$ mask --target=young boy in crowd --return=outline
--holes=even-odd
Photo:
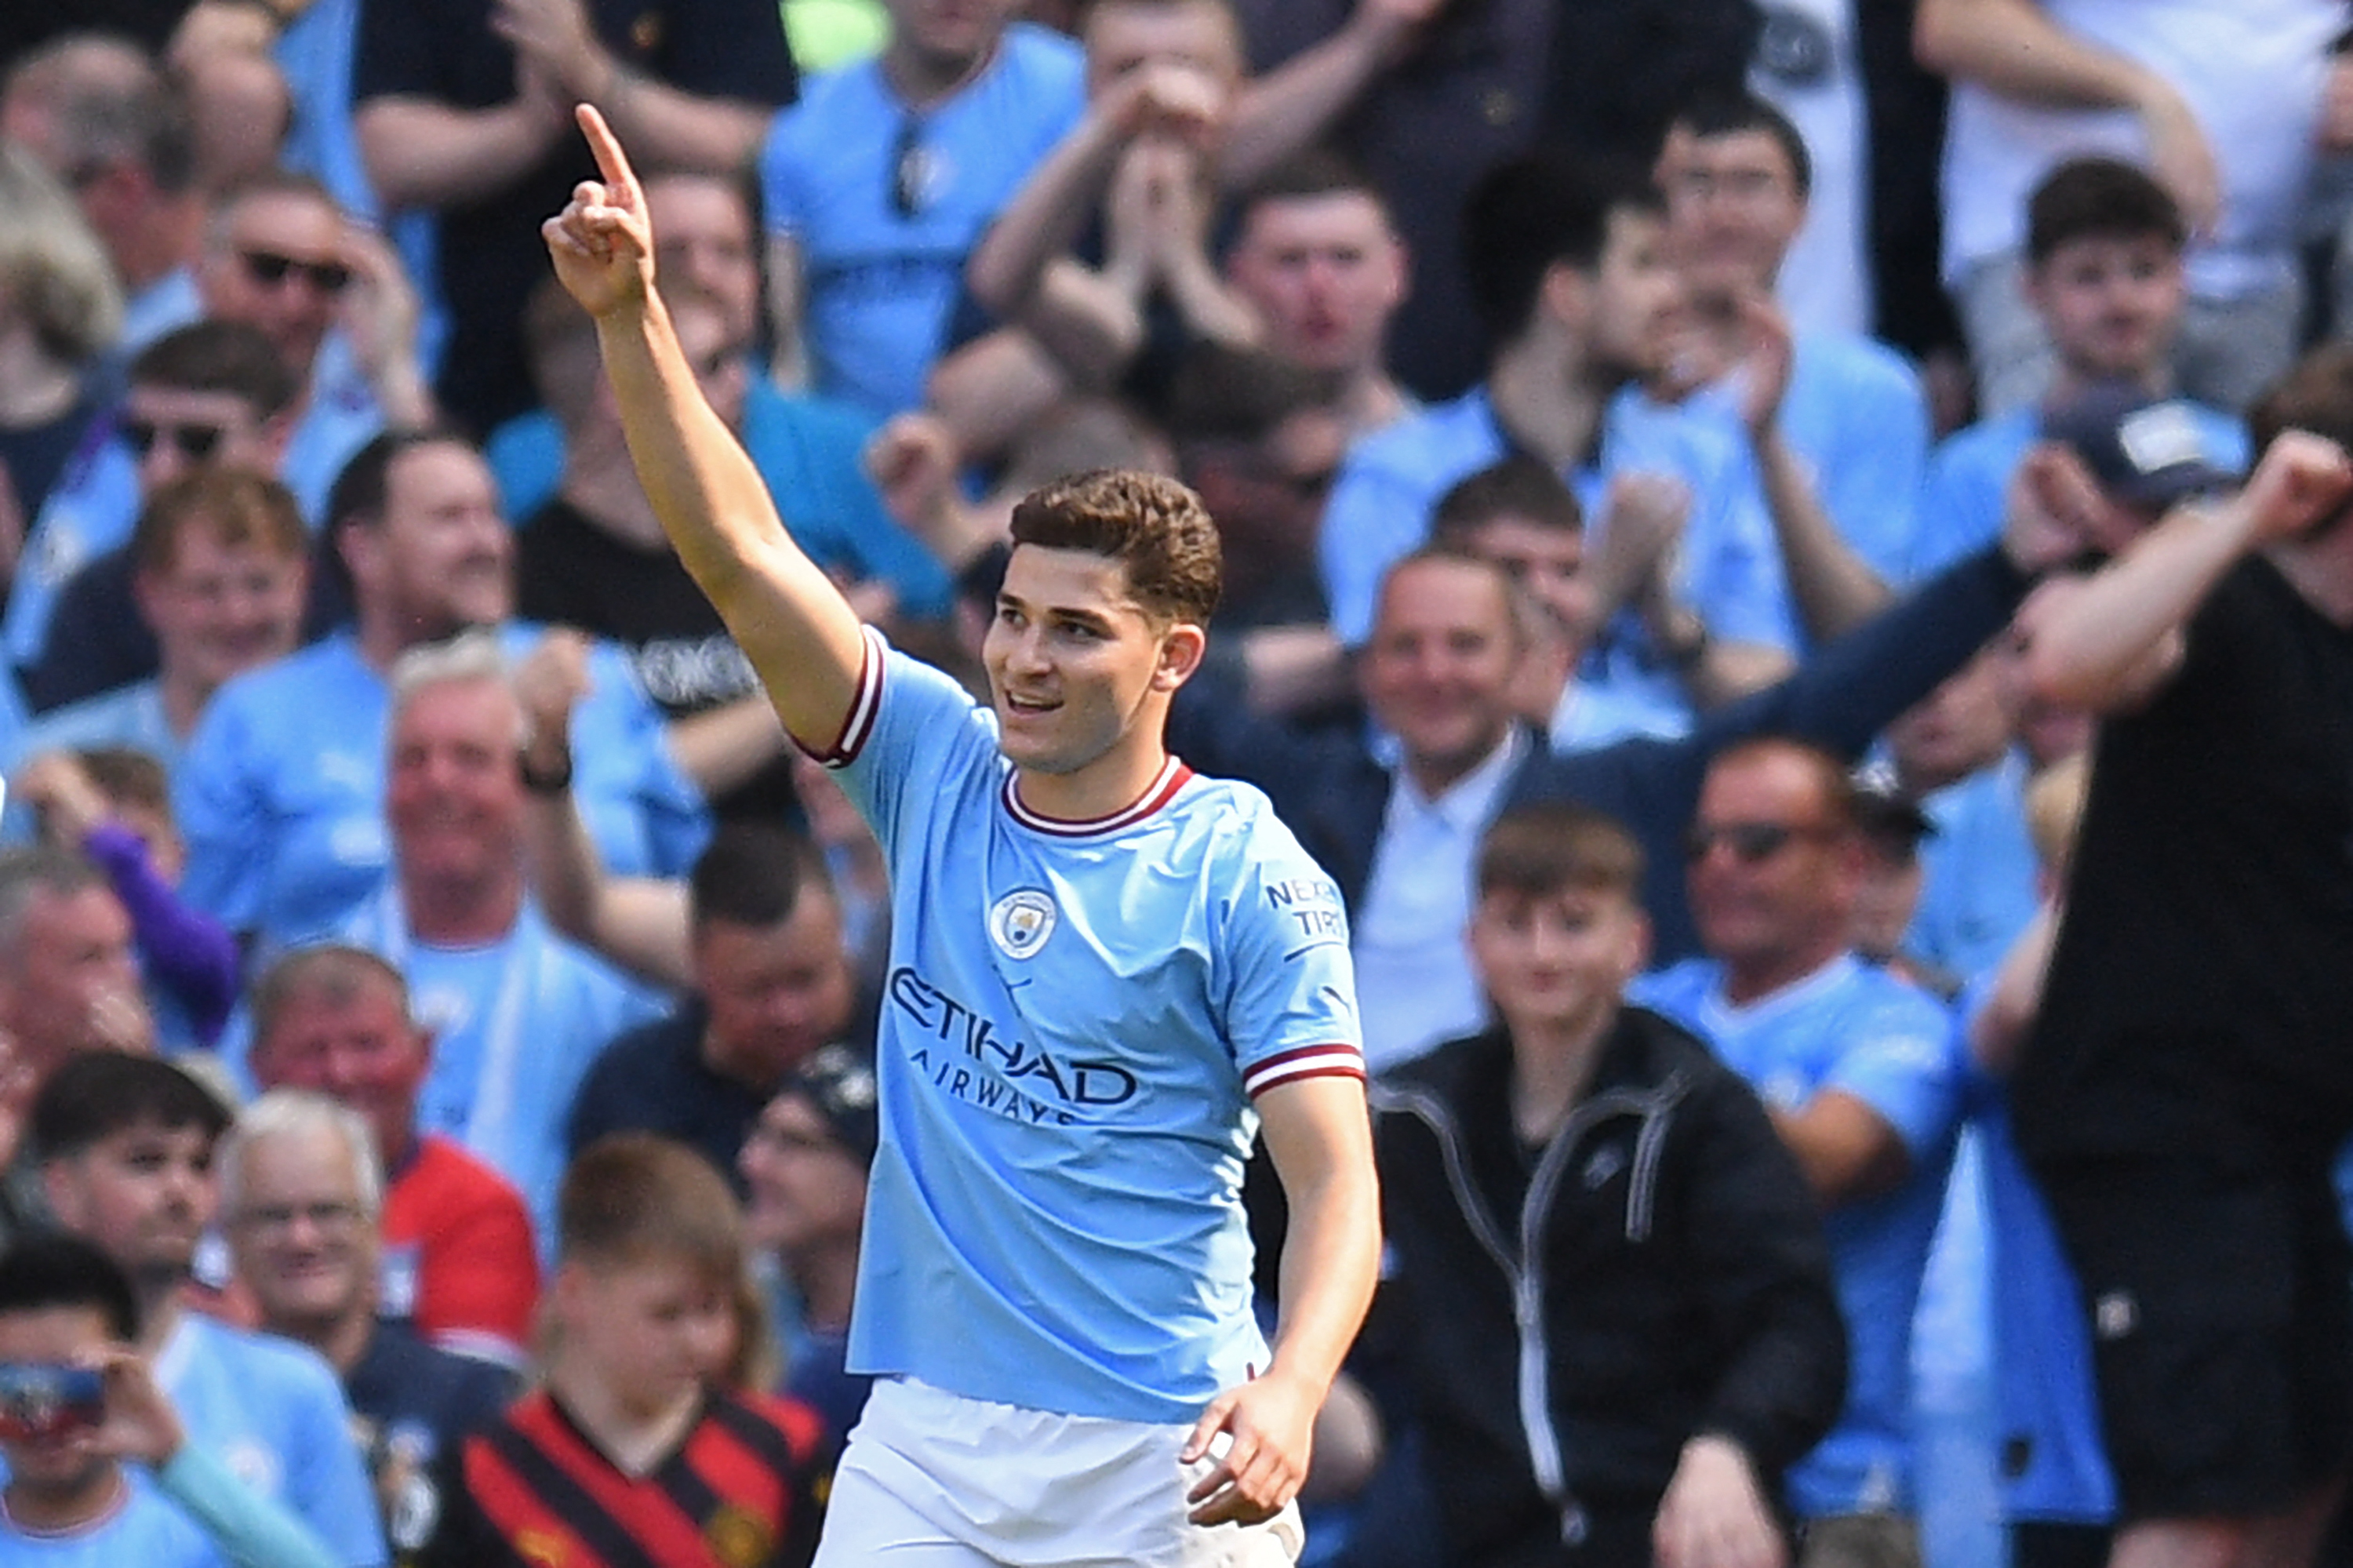
[[[255,1495],[216,1457],[192,1443],[145,1357],[132,1348],[141,1325],[138,1300],[130,1278],[103,1251],[71,1235],[46,1235],[19,1243],[0,1255],[0,1360],[15,1375],[0,1402],[0,1449],[8,1475],[0,1497],[0,1564],[94,1565],[136,1563],[145,1568],[216,1568],[226,1558],[252,1568],[324,1568],[335,1559],[283,1509]],[[85,1387],[65,1388],[64,1380],[84,1380]]]
[[[1692,1568],[1787,1561],[1779,1476],[1832,1425],[1845,1382],[1845,1342],[1816,1203],[1752,1091],[1690,1033],[1621,998],[1650,954],[1639,845],[1616,821],[1581,807],[1550,804],[1508,810],[1482,841],[1469,943],[1500,1023],[1411,1063],[1376,1087],[1388,1234],[1409,1313],[1430,1478],[1446,1531],[1465,1560],[1511,1567],[1657,1561]],[[1541,1323],[1516,1315],[1527,1302],[1541,1304]]]
[[[593,1144],[570,1167],[558,1201],[558,1259],[545,1305],[543,1386],[464,1446],[463,1483],[431,1561],[472,1568],[580,1561],[656,1561],[674,1568],[734,1568],[746,1563],[797,1568],[813,1556],[819,1516],[819,1419],[804,1405],[729,1392],[721,1386],[742,1330],[736,1304],[745,1262],[740,1212],[723,1177],[686,1147],[643,1134],[619,1134]]]

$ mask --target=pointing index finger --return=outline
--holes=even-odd
[[[585,101],[575,106],[575,118],[592,150],[601,175],[609,191],[617,196],[625,193],[633,200],[638,188],[636,178],[625,151],[597,108]]]

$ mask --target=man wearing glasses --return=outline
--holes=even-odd
[[[494,1420],[515,1392],[513,1375],[498,1365],[434,1347],[406,1324],[380,1315],[377,1261],[383,1247],[384,1179],[366,1120],[329,1098],[300,1090],[275,1090],[245,1107],[223,1139],[216,1158],[221,1212],[237,1280],[251,1294],[263,1329],[316,1350],[340,1375],[396,1562],[409,1562],[429,1546],[443,1512],[440,1492],[464,1437]]]
[[[1851,1344],[1846,1406],[1830,1436],[1788,1472],[1789,1499],[1804,1526],[1801,1568],[1834,1562],[1896,1568],[1920,1562],[1911,1489],[1909,1354],[1912,1319],[1949,1167],[1961,1086],[1950,1021],[1936,999],[1852,950],[1865,862],[1857,803],[1844,761],[1805,743],[1765,736],[1727,748],[1709,765],[1686,842],[1689,901],[1706,954],[1634,984],[1630,997],[1697,1033],[1756,1088],[1825,1212],[1833,1271]]]
[[[219,465],[274,475],[286,450],[301,387],[264,334],[249,325],[206,320],[169,332],[132,360],[113,436],[68,469],[30,529],[0,628],[0,644],[23,678],[28,703],[43,711],[156,673],[154,640],[126,599],[119,620],[53,640],[58,656],[44,664],[55,616],[77,574],[101,559],[118,556],[126,597],[132,574],[127,548],[139,513],[149,498],[200,467]]]

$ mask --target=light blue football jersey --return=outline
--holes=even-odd
[[[862,60],[804,81],[801,100],[776,118],[758,158],[764,209],[772,232],[790,237],[799,248],[805,292],[804,323],[816,392],[857,403],[879,418],[922,403],[925,375],[939,355],[966,259],[987,228],[1083,111],[1082,57],[1071,40],[1032,24],[1008,26],[986,68],[944,100],[917,112],[898,97],[876,59]]]
[[[0,1568],[119,1568],[131,1563],[144,1568],[223,1568],[227,1559],[194,1520],[154,1490],[152,1481],[125,1467],[125,1487],[116,1505],[99,1519],[72,1530],[35,1531],[8,1520],[0,1524]]]
[[[282,1504],[301,1520],[346,1568],[384,1563],[387,1557],[372,1489],[352,1434],[349,1412],[336,1374],[322,1357],[291,1340],[237,1330],[194,1313],[183,1313],[155,1362],[155,1378],[180,1413],[189,1441],[210,1452],[254,1492]]]
[[[1910,1336],[1927,1253],[1939,1215],[1960,1107],[1962,1084],[1949,1016],[1941,1002],[1907,982],[1848,955],[1745,1009],[1725,1001],[1719,962],[1696,959],[1634,982],[1629,999],[1665,1014],[1704,1038],[1775,1110],[1796,1110],[1827,1089],[1848,1093],[1873,1109],[1898,1133],[1910,1158],[1911,1175],[1894,1191],[1842,1204],[1824,1216],[1835,1279],[1851,1340],[1847,1402],[1834,1430],[1788,1474],[1791,1501],[1803,1519],[1910,1506],[1911,1447]]]
[[[1268,1353],[1251,1312],[1251,1250],[1240,1199],[1243,1166],[1257,1131],[1253,1096],[1307,1075],[1363,1074],[1346,925],[1337,890],[1252,788],[1194,775],[1175,759],[1128,810],[1092,822],[1048,820],[1019,803],[991,715],[944,674],[891,651],[871,631],[860,694],[831,762],[886,848],[892,879],[892,951],[877,1045],[883,1131],[872,1176],[849,1355],[852,1371],[911,1377],[970,1398],[1082,1416],[1163,1423],[1190,1422],[1216,1393],[1264,1369]]]

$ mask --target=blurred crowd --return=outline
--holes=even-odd
[[[591,322],[552,281],[540,227],[594,171],[573,108],[596,104],[644,172],[660,285],[705,396],[751,453],[795,536],[892,641],[974,686],[1018,497],[1072,470],[1145,467],[1183,478],[1219,521],[1227,575],[1207,662],[1171,717],[1173,751],[1266,790],[1345,903],[1385,1158],[1409,1165],[1381,1301],[1319,1434],[1308,1562],[1366,1567],[1641,1561],[1596,1500],[1699,1484],[1602,1414],[1766,1303],[1762,1248],[1721,1252],[1650,1139],[1515,1140],[1435,1048],[1486,1030],[1511,958],[1482,924],[1515,874],[1626,891],[1647,931],[1630,998],[1708,1044],[1763,1104],[1804,1182],[1733,1226],[1822,1249],[1839,1313],[1775,1351],[1790,1386],[1672,1417],[1730,1435],[1810,1566],[2103,1563],[2119,1503],[2092,1390],[2093,1341],[2130,1337],[2132,1297],[2077,1290],[2030,1172],[2090,1157],[2008,1100],[2062,906],[2096,722],[2148,689],[2085,674],[2046,570],[2094,567],[2182,507],[2228,499],[2267,529],[2335,481],[2301,450],[2242,490],[2283,429],[2353,442],[2353,298],[2337,259],[2353,186],[2353,11],[2337,0],[92,0],[0,20],[0,1361],[47,1363],[121,1342],[103,1458],[12,1448],[0,1564],[47,1530],[96,1530],[142,1562],[702,1562],[653,1543],[682,1529],[720,1563],[806,1562],[827,1461],[865,1393],[845,1365],[882,1011],[942,1009],[888,968],[891,899],[876,842],[823,768],[787,742],[748,662],[674,557],[630,461]],[[1560,1253],[1662,1234],[1722,1289],[1661,1336],[1578,1319],[1573,1352],[1543,1330],[1553,1193],[1630,1175],[1641,1196],[1561,1224]],[[1630,837],[1567,853],[1576,824],[1490,829],[1537,796],[1606,810]],[[2284,720],[2341,763],[2353,694],[2316,674]],[[1486,1250],[1440,1252],[1449,1180]],[[98,1313],[88,1344],[26,1325],[61,1305]],[[1613,1364],[1590,1410],[1545,1383]],[[1500,1266],[1516,1318],[1464,1283]],[[1264,1257],[1282,1218],[1250,1183]],[[649,1418],[703,1389],[691,1429]]]

